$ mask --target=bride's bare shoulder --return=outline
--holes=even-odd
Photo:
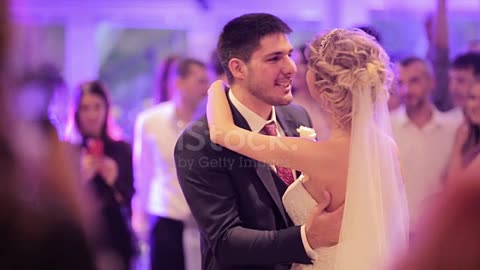
[[[324,183],[332,181],[332,178],[342,177],[347,172],[348,166],[350,144],[348,139],[344,141],[338,140],[340,141],[320,141],[315,144],[315,149],[311,149],[311,151],[315,151],[315,159],[312,163],[311,173],[310,175],[312,180],[316,182]]]
[[[342,203],[344,199],[345,190],[348,171],[349,149],[350,149],[349,141],[325,141],[316,143],[316,149],[317,153],[315,162],[308,179],[303,182],[305,188],[317,202],[321,198],[324,190],[327,190],[332,196],[332,201],[330,207],[336,207]]]
[[[346,139],[344,140],[329,140],[321,141],[317,142],[317,148],[314,150],[318,151],[318,159],[326,161],[334,161],[339,159],[343,159],[344,157],[348,157],[350,146],[350,141]]]

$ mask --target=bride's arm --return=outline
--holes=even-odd
[[[308,174],[312,167],[311,165],[314,160],[316,151],[314,151],[316,142],[306,138],[290,137],[281,137],[262,135],[239,127],[234,124],[233,118],[223,86],[223,81],[216,81],[211,86],[209,90],[207,108],[207,115],[210,132],[210,139],[215,143],[246,156],[270,164],[285,167],[301,171]]]

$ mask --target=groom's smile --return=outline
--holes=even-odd
[[[293,79],[289,79],[287,80],[279,80],[275,81],[275,86],[281,88],[283,92],[287,93],[291,91],[292,87],[292,85]]]

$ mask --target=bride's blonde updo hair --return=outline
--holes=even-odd
[[[313,91],[325,105],[325,109],[331,112],[335,120],[340,127],[350,127],[352,116],[353,96],[361,91],[370,91],[373,104],[381,98],[386,101],[388,97],[388,90],[393,80],[393,76],[388,55],[373,37],[358,29],[351,30],[341,29],[336,29],[319,36],[309,45],[308,58],[308,65],[315,78]]]

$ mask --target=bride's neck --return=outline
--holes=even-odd
[[[330,121],[332,125],[330,131],[330,133],[329,140],[348,139],[350,138],[351,131],[349,126],[340,125],[336,120],[336,119],[332,114],[330,120]]]
[[[336,126],[334,126],[331,131],[330,134],[330,140],[347,139],[351,138],[350,137],[350,130],[344,127]]]

